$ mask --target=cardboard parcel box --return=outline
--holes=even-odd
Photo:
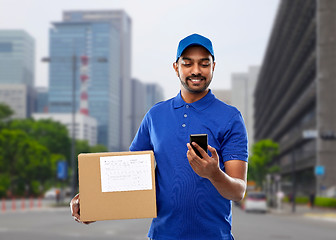
[[[146,218],[154,218],[157,216],[156,203],[154,160],[153,151],[140,151],[138,152],[119,152],[97,153],[79,154],[78,158],[79,180],[80,206],[80,217],[81,221],[91,221],[121,219]]]

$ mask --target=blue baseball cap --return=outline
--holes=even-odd
[[[198,34],[193,34],[186,37],[180,41],[178,46],[176,58],[176,62],[182,54],[185,49],[191,46],[198,45],[203,47],[208,50],[208,51],[213,57],[214,60],[214,53],[212,43],[209,39],[205,37]]]

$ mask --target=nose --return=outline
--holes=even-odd
[[[197,75],[196,76],[200,74],[201,74],[201,70],[198,64],[193,64],[191,71],[192,76],[193,75]]]

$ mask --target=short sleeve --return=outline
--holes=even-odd
[[[131,151],[140,151],[153,150],[153,149],[150,138],[149,127],[149,114],[147,113],[142,121],[142,122],[137,132],[137,133],[132,142],[129,149]]]
[[[247,133],[243,118],[239,112],[238,114],[234,115],[227,125],[225,129],[225,133],[223,141],[221,145],[221,150],[223,161],[236,160],[248,161],[248,140]]]

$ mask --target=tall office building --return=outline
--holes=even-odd
[[[35,100],[34,113],[46,113],[49,111],[48,106],[48,94],[49,92],[47,87],[35,87]]]
[[[130,82],[130,41],[131,21],[124,11],[66,11],[63,15],[63,22],[54,23],[50,33],[50,68],[49,77],[50,81],[49,86],[49,112],[72,112],[72,93],[73,81],[75,78],[75,88],[76,112],[79,111],[79,107],[81,82],[80,75],[81,63],[80,56],[88,56],[88,63],[86,71],[89,79],[86,94],[88,105],[89,115],[97,119],[98,123],[98,143],[106,145],[110,151],[118,151],[128,149],[131,140],[130,115],[131,101],[129,97],[131,89]]]
[[[131,57],[132,21],[125,11],[121,10],[107,10],[105,11],[65,11],[63,14],[63,21],[67,23],[84,22],[89,22],[93,23],[106,22],[112,24],[117,30],[119,34],[117,41],[119,45],[119,63],[111,62],[110,65],[117,64],[120,72],[119,77],[119,111],[119,127],[120,131],[119,136],[119,150],[128,150],[130,144],[132,140],[131,133],[131,100],[130,96],[131,92]],[[112,34],[110,37],[115,38],[116,36]],[[113,113],[111,117],[115,117]]]
[[[131,117],[132,121],[132,139],[136,134],[138,129],[145,115],[152,106],[159,102],[164,100],[163,91],[160,85],[152,83],[144,83],[136,79],[132,79],[132,113]]]
[[[232,103],[232,90],[230,89],[211,89],[212,92],[216,97],[217,98],[222,101],[226,103],[227,104],[231,105]]]
[[[132,99],[132,113],[131,117],[132,125],[132,137],[134,138],[143,118],[147,111],[147,101],[146,86],[147,85],[136,79],[132,79],[132,95],[131,93]]]
[[[256,140],[270,138],[279,143],[280,147],[280,154],[273,162],[281,167],[282,182],[287,192],[307,195],[313,190],[322,195],[335,195],[336,183],[336,166],[335,162],[336,150],[336,110],[335,106],[336,100],[336,43],[335,39],[336,25],[336,1],[320,0],[284,0],[280,3],[257,84],[255,95],[256,99],[255,106],[255,133]]]
[[[24,84],[0,84],[0,103],[3,103],[10,107],[13,112],[13,114],[10,118],[17,119],[21,119],[26,118],[31,115],[29,114],[28,113],[28,103],[29,98],[28,95],[28,87]]]
[[[34,96],[33,92],[35,68],[35,41],[29,34],[22,30],[0,30],[0,83],[2,91],[1,92],[1,101],[11,106],[14,113],[14,117],[18,117],[22,118],[29,117],[33,110],[34,104]],[[20,109],[15,109],[16,106],[21,106]],[[10,98],[3,97],[7,95],[12,97]],[[15,99],[13,99],[13,94],[15,95]],[[22,94],[15,94],[18,92]]]
[[[260,68],[261,67],[255,66],[250,66],[247,73],[236,73],[232,74],[232,80],[231,78],[232,86],[232,102],[231,102],[233,106],[237,107],[242,114],[247,129],[248,135],[248,145],[250,149],[254,142],[254,92]]]
[[[155,104],[159,102],[164,100],[164,95],[163,90],[161,86],[155,83],[149,83],[147,84],[146,85],[146,111],[147,111]]]

